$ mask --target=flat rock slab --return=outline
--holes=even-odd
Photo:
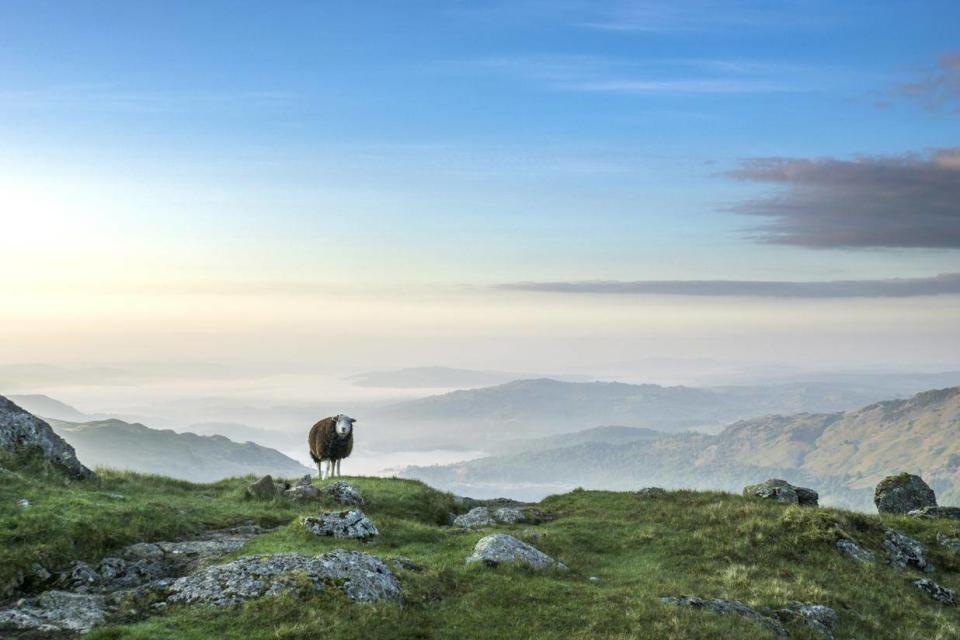
[[[505,534],[495,534],[483,538],[477,542],[471,555],[466,558],[467,563],[481,562],[488,566],[497,566],[501,564],[510,564],[524,566],[537,571],[555,570],[560,571],[566,571],[568,567],[529,544]]]
[[[659,598],[663,604],[695,608],[710,611],[719,615],[735,615],[748,619],[782,637],[789,636],[783,622],[800,621],[826,638],[833,638],[832,632],[837,620],[836,612],[832,608],[822,605],[792,602],[786,607],[775,610],[767,608],[754,608],[736,600],[707,599],[691,596],[669,596]]]
[[[76,632],[83,632],[103,623],[107,614],[105,597],[101,595],[72,593],[65,591],[47,591],[37,597],[21,601],[17,607],[0,611],[0,629],[32,630],[48,633],[71,631]]]
[[[858,562],[865,564],[869,564],[874,562],[876,558],[874,553],[861,547],[851,540],[847,539],[839,539],[836,543],[836,547],[840,553]]]
[[[930,506],[912,510],[907,514],[914,517],[930,519],[947,519],[960,520],[960,507]]]
[[[370,519],[366,517],[362,511],[358,509],[342,512],[328,512],[304,518],[302,522],[303,526],[314,535],[323,536],[330,536],[343,539],[367,539],[379,535],[379,531]]]
[[[552,516],[536,509],[513,507],[504,507],[494,508],[482,506],[472,508],[469,512],[455,517],[453,521],[454,526],[467,529],[472,529],[499,524],[507,524],[528,523],[535,524],[552,520]]]
[[[758,484],[746,486],[743,491],[744,497],[754,497],[771,500],[787,504],[794,504],[802,506],[818,506],[819,494],[812,489],[795,486],[782,479],[770,479]]]
[[[924,578],[911,582],[914,587],[924,592],[932,599],[944,605],[956,607],[958,604],[956,593],[954,590],[944,587],[929,579]]]
[[[216,606],[230,606],[255,598],[296,591],[304,586],[304,578],[313,590],[319,591],[329,587],[340,588],[352,601],[364,603],[383,601],[401,602],[401,583],[393,572],[378,558],[362,553],[338,549],[331,552],[313,557],[292,553],[283,553],[266,556],[249,556],[221,565],[212,566],[193,575],[181,578],[171,584],[166,601],[172,603],[201,603]]]
[[[934,571],[934,567],[928,560],[925,547],[917,541],[896,531],[886,530],[883,546],[887,551],[891,565],[904,569],[909,567],[928,572]]]

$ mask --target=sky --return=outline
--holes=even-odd
[[[960,6],[955,2],[534,1],[480,2],[128,2],[8,0],[0,4],[0,231],[0,363],[224,362],[289,370],[428,365],[657,375],[630,365],[650,357],[703,358],[814,367],[950,368],[960,354],[960,53]]]

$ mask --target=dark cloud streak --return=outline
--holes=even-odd
[[[817,298],[896,298],[935,295],[960,294],[960,273],[949,273],[931,277],[875,280],[847,280],[802,282],[780,281],[697,280],[661,281],[589,281],[567,282],[523,282],[503,284],[495,287],[504,290],[580,294],[662,295],[732,297]]]
[[[778,186],[776,193],[729,207],[727,211],[770,219],[768,223],[755,229],[755,239],[767,243],[822,248],[885,247],[918,248],[960,248],[960,148],[934,150],[930,153],[883,157],[860,156],[851,160],[771,158],[748,161],[726,175],[736,180]]]

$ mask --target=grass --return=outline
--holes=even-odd
[[[680,491],[640,498],[631,493],[579,491],[546,499],[540,507],[559,516],[555,521],[535,526],[519,524],[463,534],[444,526],[453,499],[418,482],[398,479],[348,478],[369,500],[365,510],[382,533],[373,543],[317,539],[298,525],[298,516],[316,511],[316,506],[294,506],[283,501],[257,502],[243,498],[244,478],[202,486],[137,474],[101,471],[98,482],[57,485],[21,477],[0,486],[0,551],[4,575],[37,559],[62,562],[77,556],[93,560],[122,544],[144,539],[166,539],[246,521],[281,527],[252,541],[240,554],[263,554],[288,550],[314,555],[337,547],[361,550],[385,559],[402,555],[425,567],[423,572],[398,571],[405,589],[405,605],[352,605],[335,590],[315,595],[264,598],[230,610],[177,606],[133,624],[96,629],[85,637],[94,640],[241,638],[245,640],[328,638],[512,638],[537,639],[656,638],[772,638],[769,632],[744,619],[661,605],[658,596],[683,594],[742,600],[750,605],[779,607],[793,600],[831,605],[839,613],[836,638],[907,638],[945,640],[960,637],[960,611],[937,604],[909,585],[920,573],[894,570],[884,565],[862,566],[840,555],[832,546],[841,534],[879,552],[885,526],[895,528],[926,543],[937,571],[932,577],[941,584],[960,591],[960,560],[935,542],[937,533],[960,537],[960,523],[873,516],[835,510],[792,507],[720,493]],[[494,530],[511,533],[565,562],[572,570],[566,574],[539,575],[516,567],[492,569],[463,563],[478,539]],[[803,625],[787,625],[793,639],[818,637]],[[35,503],[29,510],[10,506],[21,496]]]

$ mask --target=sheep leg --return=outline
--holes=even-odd
[[[317,463],[319,479],[321,482],[323,479],[323,474],[322,461],[318,461]]]
[[[336,474],[338,477],[342,476],[341,469],[340,470],[341,464],[341,460],[338,459],[335,464],[336,464]]]

